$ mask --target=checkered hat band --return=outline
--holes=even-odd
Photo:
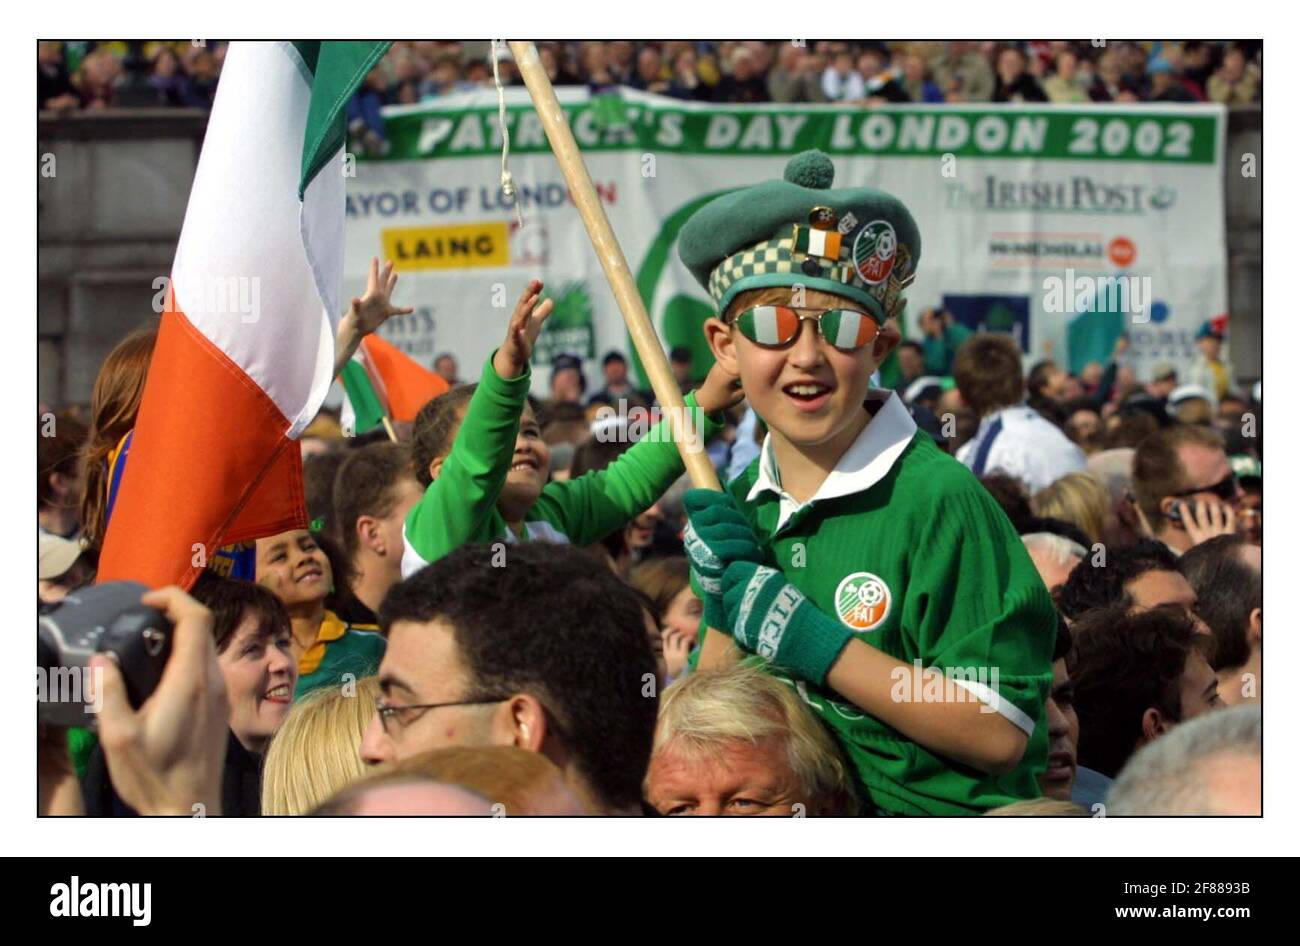
[[[714,302],[720,305],[721,301],[736,282],[752,277],[773,274],[802,274],[802,260],[796,263],[793,241],[789,236],[761,243],[725,259],[711,273],[709,290]],[[824,265],[822,277],[846,284],[861,285],[850,261],[832,263]]]

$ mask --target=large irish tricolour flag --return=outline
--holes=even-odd
[[[344,215],[344,108],[352,93],[389,45],[375,42],[235,42],[229,48],[210,117],[172,271],[170,302],[164,313],[134,433],[130,461],[122,479],[100,560],[100,581],[129,578],[154,586],[169,583],[191,584],[216,547],[307,525],[297,438],[316,413],[331,383],[341,286]]]

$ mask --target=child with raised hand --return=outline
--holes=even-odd
[[[708,628],[699,661],[701,668],[727,665],[739,650],[763,657],[769,670],[788,680],[835,734],[851,763],[868,808],[888,814],[972,814],[1036,795],[1047,752],[1045,708],[1057,624],[1051,599],[1007,517],[972,474],[920,432],[896,393],[871,389],[871,374],[900,340],[894,323],[921,252],[917,223],[900,200],[870,188],[831,189],[835,170],[826,155],[813,151],[791,159],[783,179],[732,192],[702,207],[683,229],[678,246],[683,261],[710,294],[720,314],[704,327],[717,362],[741,378],[749,403],[770,429],[758,457],[723,493],[692,489],[684,498],[690,522],[685,537]]]
[[[536,340],[553,307],[551,299],[539,303],[543,283],[533,279],[518,300],[503,343],[485,363],[479,384],[459,387],[428,402],[417,415],[411,440],[417,478],[426,488],[424,497],[407,515],[404,528],[403,578],[465,544],[538,539],[587,545],[606,537],[651,506],[685,470],[666,418],[609,467],[565,482],[548,482],[549,452],[527,398],[531,380],[529,362]],[[704,443],[722,428],[720,412],[742,398],[734,376],[716,364],[698,391],[685,399],[699,441],[690,448],[704,450]]]

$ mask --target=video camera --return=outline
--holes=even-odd
[[[37,653],[38,717],[40,723],[58,726],[93,726],[97,707],[88,705],[90,698],[99,699],[98,689],[90,693],[88,661],[96,653],[113,654],[120,669],[131,705],[137,709],[157,687],[172,648],[173,626],[162,612],[139,602],[148,589],[138,582],[118,581],[82,588],[71,593],[38,617]]]

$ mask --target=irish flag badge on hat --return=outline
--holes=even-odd
[[[837,259],[840,253],[842,237],[838,231],[832,230],[823,230],[795,225],[794,230],[794,250],[811,256],[828,259]]]

